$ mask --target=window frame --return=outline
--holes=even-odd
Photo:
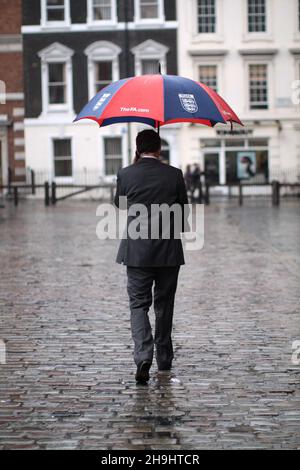
[[[150,58],[146,57],[148,58],[141,58],[140,61],[141,75],[145,75],[148,74],[143,72],[144,63],[148,61],[149,62],[156,62],[160,63],[160,62],[159,58]],[[159,67],[157,63],[157,68],[154,72],[153,70],[153,74],[158,73],[159,69]]]
[[[219,93],[219,77],[218,68],[218,64],[214,63],[200,63],[199,65],[198,63],[197,69],[198,73],[197,80],[201,82],[200,76],[200,67],[214,67],[216,71],[216,90],[213,90],[217,93]],[[211,86],[206,84],[207,83],[202,82],[203,83],[213,89]]]
[[[49,136],[50,140],[51,158],[51,163],[50,167],[51,169],[51,173],[53,180],[54,181],[58,183],[72,184],[74,181],[74,140],[72,136],[70,135],[62,135],[54,134]],[[55,176],[55,164],[54,145],[54,141],[56,140],[70,140],[71,144],[71,155],[70,157],[72,165],[72,175],[70,176]]]
[[[111,18],[110,20],[104,19],[106,20],[95,20],[93,17],[93,4],[94,0],[87,0],[87,24],[89,27],[108,26],[116,26],[118,21],[117,14],[117,7],[116,0],[110,0],[111,2],[111,9],[112,13]]]
[[[108,139],[116,139],[120,140],[121,154],[120,153],[121,163],[121,169],[124,165],[124,139],[122,135],[114,134],[116,135],[104,135],[102,138],[102,144],[103,154],[102,152],[103,158],[103,174],[105,178],[109,179],[116,176],[116,174],[114,173],[106,173],[106,159],[105,144],[105,140]],[[115,158],[116,160],[119,158]]]
[[[51,60],[47,62],[47,72],[46,76],[47,82],[47,100],[48,104],[52,109],[54,105],[56,108],[65,107],[67,103],[67,79],[66,62],[62,61],[63,60],[55,61],[51,61]],[[60,82],[64,84],[65,91],[64,96],[65,94],[65,101],[62,103],[50,103],[50,87],[51,89],[50,80],[50,72],[49,74],[50,65],[54,65],[52,64],[60,64],[64,66],[64,82]],[[59,82],[54,82],[57,83],[61,83]],[[55,85],[58,86],[60,85]]]
[[[200,19],[199,10],[199,1],[201,1],[202,0],[197,0],[197,31],[199,35],[215,35],[217,31],[217,0],[209,0],[214,2],[215,18],[214,27],[214,31],[199,31],[199,17]]]
[[[223,78],[224,70],[224,56],[218,56],[220,57],[212,56],[209,56],[205,57],[201,57],[195,58],[193,62],[194,70],[194,76],[196,81],[199,81],[199,67],[202,66],[216,66],[217,70],[217,86],[218,88],[217,93],[221,95],[224,94],[224,82]]]
[[[164,5],[164,0],[157,0],[158,2],[158,17],[156,18],[142,18],[141,15],[141,9],[140,0],[134,0],[134,23],[138,25],[138,24],[142,25],[149,24],[161,24],[165,22]]]
[[[99,81],[98,79],[97,81],[97,69],[96,67],[101,63],[110,63],[111,65],[111,80],[101,88],[101,89],[107,86],[113,82],[113,60],[104,58],[100,60],[93,60],[93,71],[94,77],[93,75],[94,87],[94,95],[101,90],[96,86]]]
[[[268,158],[269,172],[270,170],[270,136],[265,136],[265,134],[262,136],[250,136],[222,137],[218,136],[212,137],[202,137],[199,139],[200,155],[200,161],[202,168],[205,168],[205,154],[211,154],[218,153],[218,159],[219,183],[226,185],[228,182],[226,176],[226,152],[233,151],[254,151],[263,150],[268,152]],[[268,146],[256,146],[250,147],[248,141],[252,139],[266,139],[268,142]],[[243,140],[244,145],[240,146],[226,146],[226,142],[228,139],[239,140]],[[206,147],[203,145],[203,141],[210,140],[212,139],[218,141],[218,145],[216,146]]]
[[[248,0],[244,0],[242,5],[243,9],[243,41],[246,42],[264,41],[267,42],[273,41],[273,28],[274,18],[273,20],[274,13],[274,9],[272,6],[272,0],[265,0],[266,6],[266,32],[248,32]]]
[[[89,99],[92,99],[95,95],[95,63],[103,61],[112,61],[112,82],[119,80],[120,75],[119,56],[121,52],[121,48],[115,44],[111,42],[107,41],[97,41],[90,44],[84,51],[87,58],[88,80],[88,87]]]
[[[38,53],[41,60],[42,103],[42,114],[55,113],[65,113],[74,114],[73,105],[73,87],[72,64],[72,58],[74,51],[59,43],[54,43],[49,46]],[[49,63],[61,63],[65,64],[66,94],[66,103],[56,104],[50,104],[49,85]]]
[[[224,2],[221,0],[215,0],[216,23],[215,32],[213,33],[200,33],[198,30],[198,0],[192,0],[193,4],[193,17],[194,19],[192,23],[193,32],[193,36],[192,43],[199,44],[197,43],[209,42],[207,43],[214,42],[219,43],[224,41],[223,34],[223,14]]]
[[[245,83],[247,83],[245,96],[246,98],[246,112],[252,115],[257,113],[261,116],[265,115],[269,115],[270,113],[274,112],[274,105],[273,86],[272,79],[273,71],[272,73],[273,68],[273,64],[272,60],[268,57],[261,56],[259,57],[254,57],[245,61],[244,66],[245,64],[245,75],[246,79]],[[250,65],[267,65],[267,70],[268,104],[268,109],[251,109],[250,106],[250,88],[249,90],[250,84]]]
[[[47,18],[47,0],[41,0],[41,26],[47,28],[67,27],[71,25],[70,10],[70,0],[64,0],[64,20],[60,21],[49,21]]]
[[[252,111],[265,111],[269,110],[270,105],[269,102],[269,82],[268,78],[269,74],[268,65],[267,63],[249,63],[248,66],[248,80],[247,84],[248,90],[248,102],[249,110]],[[255,66],[257,67],[260,66],[264,66],[266,70],[266,92],[267,98],[266,103],[266,107],[260,108],[259,107],[253,108],[251,106],[252,102],[250,101],[251,99],[250,86],[250,68]],[[256,103],[259,104],[259,102]],[[263,103],[262,101],[261,104]]]
[[[267,4],[267,0],[261,0],[259,1],[264,1],[265,11],[265,30],[263,31],[250,31],[249,29],[250,25],[249,18],[249,2],[253,0],[247,0],[247,33],[250,34],[263,34],[267,32],[268,30],[268,17]]]
[[[135,75],[142,75],[142,60],[159,60],[161,67],[161,73],[166,75],[167,71],[167,55],[169,48],[165,45],[151,39],[147,39],[130,50],[134,54]]]

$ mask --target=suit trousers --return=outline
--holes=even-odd
[[[134,343],[134,360],[137,366],[143,361],[149,361],[151,364],[153,360],[154,344],[155,345],[157,366],[159,370],[170,369],[173,357],[173,348],[171,335],[172,331],[173,315],[174,303],[178,277],[180,266],[162,267],[135,267],[127,266],[127,270],[128,282],[127,286],[131,315],[131,330]],[[155,332],[153,340],[152,331],[148,315],[149,310],[152,304],[152,298],[154,297],[155,327]],[[153,284],[154,288],[152,297],[152,290]]]

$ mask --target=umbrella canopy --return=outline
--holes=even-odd
[[[81,111],[73,121],[78,121],[85,118],[96,121],[101,127],[115,123],[128,122],[140,122],[156,127],[177,122],[191,122],[203,124],[212,127],[217,123],[233,122],[243,125],[239,118],[224,100],[213,90],[202,83],[184,77],[156,74],[125,78],[110,84],[97,93]]]

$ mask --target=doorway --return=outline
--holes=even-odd
[[[207,181],[211,184],[219,184],[220,176],[219,154],[219,152],[205,152],[204,155],[204,168],[206,181]]]

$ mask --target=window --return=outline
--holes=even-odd
[[[227,138],[225,141],[225,147],[239,147],[241,148],[245,145],[244,140],[240,140]]]
[[[100,61],[98,62],[94,62],[95,72],[95,94],[103,88],[112,82],[112,68],[113,64],[112,61]]]
[[[65,21],[65,0],[46,0],[46,18],[47,22],[53,21],[57,22],[58,21]]]
[[[266,32],[266,0],[248,0],[248,32],[252,33],[253,32]]]
[[[268,139],[257,139],[253,138],[248,140],[248,146],[251,147],[268,147]]]
[[[268,79],[267,81],[268,68],[266,64],[249,64],[249,91],[250,105],[250,109],[268,109]]]
[[[157,74],[159,70],[159,60],[151,59],[145,59],[141,61],[142,69],[141,73],[142,75],[151,74]]]
[[[41,70],[42,92],[43,113],[52,112],[66,112],[73,113],[73,97],[72,60],[73,51],[67,47],[59,43],[54,43],[43,50],[38,53],[38,54],[41,59]]]
[[[159,14],[158,4],[158,0],[140,0],[140,16],[143,20],[144,19],[158,18]]]
[[[99,23],[104,24],[106,23],[111,24],[117,22],[116,0],[88,0],[87,7],[87,22],[92,25],[94,23]]]
[[[121,137],[110,137],[108,138],[104,138],[104,142],[105,164],[105,175],[115,175],[122,166],[122,141]]]
[[[41,0],[41,22],[42,26],[55,26],[70,25],[70,0]]]
[[[164,8],[163,6],[164,0],[135,0],[135,21],[150,22],[161,20],[163,23],[164,19]]]
[[[217,76],[217,66],[215,65],[203,65],[199,66],[199,81],[213,89],[213,90],[217,92],[218,91]]]
[[[216,33],[216,9],[215,0],[198,0],[198,33]]]
[[[49,95],[49,104],[66,104],[66,88],[65,67],[65,63],[48,63],[48,73],[49,81],[48,79]]]
[[[93,0],[93,19],[96,20],[111,20],[112,18],[112,4],[111,0]]]
[[[226,163],[226,183],[235,183],[240,180],[244,180],[248,183],[268,183],[269,179],[268,148],[264,149],[258,150],[241,150],[231,151],[227,150],[225,153]]]
[[[209,181],[217,183],[236,183],[240,180],[245,180],[251,183],[264,183],[269,181],[268,144],[268,139],[264,138],[257,138],[235,139],[230,137],[225,139],[215,140],[210,139],[201,140],[201,147],[203,150],[203,159],[206,175]]]
[[[169,49],[164,45],[157,42],[151,39],[147,40],[131,49],[131,50],[135,57],[135,75],[150,74],[157,74],[159,69],[158,66],[160,62],[161,68],[161,73],[166,74],[167,72],[166,55]]]
[[[71,143],[71,139],[54,139],[53,142],[54,167],[54,177],[72,177],[72,158]]]
[[[109,41],[98,41],[89,45],[85,50],[88,62],[88,73],[89,95],[90,99],[100,90],[109,84],[113,81],[117,81],[119,78],[119,55],[121,51],[120,47]]]

